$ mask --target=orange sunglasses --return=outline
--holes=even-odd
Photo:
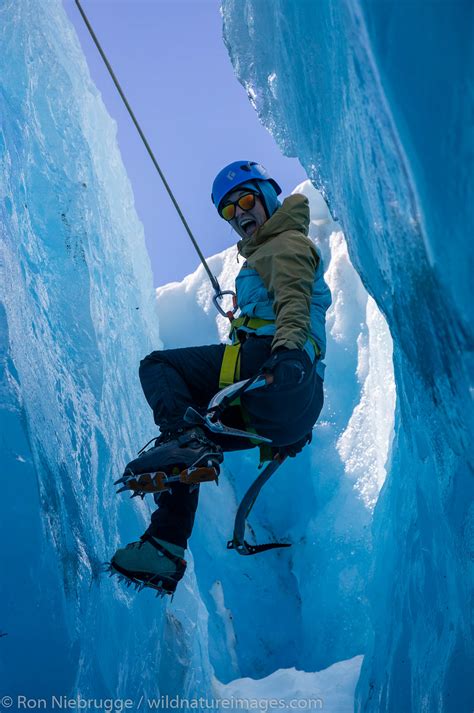
[[[236,211],[236,206],[238,206],[244,211],[248,211],[252,209],[255,205],[256,199],[256,194],[249,192],[239,197],[237,201],[226,203],[219,211],[222,218],[227,221],[231,221],[235,217]]]

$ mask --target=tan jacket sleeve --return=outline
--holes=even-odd
[[[281,345],[291,349],[302,349],[310,333],[310,307],[315,273],[319,260],[318,254],[309,238],[296,231],[287,231],[263,243],[248,259],[248,264],[257,271],[274,300],[274,308],[276,320],[276,332],[272,344],[272,351]]]

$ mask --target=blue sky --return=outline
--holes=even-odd
[[[236,236],[218,216],[210,201],[211,186],[215,175],[226,164],[239,158],[260,161],[277,179],[286,195],[306,176],[298,161],[282,156],[273,138],[261,125],[242,87],[235,77],[227,51],[223,42],[219,0],[80,0],[91,22],[180,205],[205,255],[211,255],[236,242]],[[198,257],[150,160],[81,19],[73,0],[63,0],[65,8],[77,31],[94,81],[101,92],[110,114],[117,120],[120,149],[133,187],[137,211],[143,223],[156,286],[182,278],[197,267]]]

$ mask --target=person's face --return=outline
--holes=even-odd
[[[243,210],[239,205],[235,206],[236,211],[233,219],[229,221],[234,230],[243,238],[251,236],[267,219],[265,209],[260,197],[256,195],[254,207],[247,211]],[[226,196],[224,203],[233,202],[237,201],[240,197],[250,192],[248,189],[237,189]]]

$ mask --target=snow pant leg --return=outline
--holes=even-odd
[[[181,426],[184,413],[188,406],[207,406],[212,397],[219,389],[219,377],[225,346],[220,345],[205,346],[153,352],[140,363],[140,378],[146,398],[153,410],[156,423],[162,427]],[[192,531],[199,497],[199,488],[192,491],[185,484],[175,484],[170,492],[162,493],[157,500],[158,508],[153,514],[146,533],[185,548]],[[241,378],[248,378],[256,373],[270,355],[272,338],[251,338],[242,345],[241,360]],[[245,439],[212,437],[225,451],[254,447]],[[234,409],[224,421],[229,425],[246,429],[244,423]]]
[[[153,352],[140,362],[139,376],[144,394],[153,412],[155,422],[163,430],[182,426],[184,414],[188,406],[205,406],[219,388],[219,377],[225,345],[214,345],[173,349]]]
[[[224,346],[215,345],[208,347],[197,347],[153,353],[142,362],[140,375],[145,395],[154,412],[156,422],[160,425],[174,422],[182,426],[182,417],[188,405],[205,406],[217,391]],[[250,393],[243,398],[246,409],[257,432],[272,438],[275,444],[284,445],[297,441],[309,432],[319,416],[323,403],[323,383],[313,367],[308,369],[307,376],[302,384],[296,385],[274,386]],[[147,531],[151,535],[186,548],[193,527],[198,500],[198,489],[191,492],[188,486],[178,483],[170,493],[163,493],[158,500],[159,508],[153,513],[151,523]],[[248,378],[254,375],[270,356],[272,337],[249,338],[242,346],[241,357],[241,379]],[[226,450],[233,450],[252,446],[244,440],[227,438],[219,443]],[[223,420],[230,425],[245,428],[244,424],[233,420],[233,415],[229,412]]]
[[[184,414],[188,406],[205,406],[218,390],[220,370],[225,347],[221,345],[211,345],[151,352],[140,364],[139,376],[145,396],[153,411],[155,423],[163,430],[182,427]],[[192,490],[186,484],[176,483],[170,492],[163,492],[157,500],[158,508],[152,515],[150,524],[146,533],[185,548],[193,527],[199,494],[199,488]]]
[[[199,486],[191,491],[190,486],[180,483],[173,485],[171,491],[162,493],[155,501],[159,507],[152,514],[150,524],[145,533],[186,549],[188,540],[192,533],[199,496]]]

